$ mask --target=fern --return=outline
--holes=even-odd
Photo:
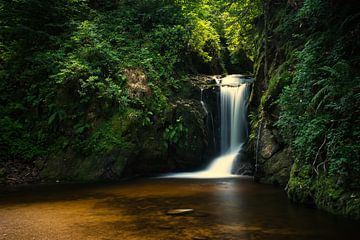
[[[316,112],[317,112],[327,99],[331,97],[332,93],[332,88],[330,85],[326,85],[320,89],[314,96],[311,100],[311,102],[310,100],[311,106],[316,106]]]

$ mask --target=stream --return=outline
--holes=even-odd
[[[283,190],[276,187],[254,183],[252,178],[235,177],[222,179],[140,179],[118,183],[98,184],[63,184],[32,186],[0,189],[0,239],[8,240],[35,239],[91,239],[160,240],[179,239],[183,240],[224,239],[257,239],[261,240],[302,239],[360,239],[358,230],[359,222],[336,216],[314,209],[293,204],[287,199]],[[183,215],[169,215],[168,211],[175,209],[193,209],[193,211]]]

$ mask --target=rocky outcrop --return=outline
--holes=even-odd
[[[170,117],[181,119],[181,124],[170,129],[175,132],[169,134],[176,134],[179,139],[173,142],[165,142],[162,130],[153,129],[141,134],[143,140],[138,147],[137,154],[128,160],[125,172],[125,176],[133,176],[140,175],[144,176],[167,172],[180,171],[189,171],[197,169],[206,164],[212,153],[208,147],[208,130],[206,126],[206,115],[199,101],[194,99],[177,99],[174,109]],[[176,132],[180,127],[184,130],[180,132]]]
[[[261,127],[260,133],[258,131],[259,137],[256,147],[255,145],[257,153],[255,157],[257,157],[257,164],[255,174],[255,178],[259,181],[265,183],[274,184],[282,186],[286,186],[290,176],[290,171],[293,161],[291,157],[291,152],[290,148],[285,146],[280,140],[281,139],[278,135],[276,128],[272,128],[270,121],[266,121]]]
[[[359,10],[355,1],[347,1],[340,3],[336,1],[297,1],[297,5],[289,1],[267,0],[267,8],[259,19],[258,30],[260,34],[254,70],[256,78],[250,108],[252,112],[251,150],[256,166],[255,177],[258,181],[286,186],[286,191],[291,201],[307,204],[311,204],[330,212],[360,219],[358,194],[360,185],[357,153],[358,146],[354,142],[357,122],[351,103],[357,102],[345,93],[351,92],[359,63],[355,61],[356,55],[354,38],[348,38],[349,34],[360,35],[356,23],[348,21],[352,16],[358,16]],[[320,94],[328,89],[333,91],[329,106],[320,109],[321,105],[317,103],[315,108],[311,106],[318,96],[323,102],[330,101]],[[344,75],[350,79],[348,85],[343,84]],[[337,46],[341,46],[348,51],[337,51]],[[327,74],[323,74],[323,69],[332,69]],[[323,87],[321,91],[316,86],[321,83]],[[334,80],[333,74],[337,75],[338,80]],[[346,67],[340,69],[339,63]],[[339,7],[343,10],[338,12]],[[333,38],[335,32],[337,37]]]
[[[182,94],[178,95],[172,103],[172,111],[165,116],[167,122],[173,123],[165,129],[160,126],[150,129],[140,134],[142,140],[135,157],[128,160],[125,169],[125,176],[150,175],[167,172],[186,171],[191,171],[200,169],[207,165],[210,160],[216,155],[217,151],[216,143],[218,136],[216,127],[217,121],[217,92],[215,79],[220,76],[200,75],[195,76],[190,76],[188,82],[183,88]],[[164,131],[169,134],[171,139],[164,139]],[[204,101],[201,103],[202,96]],[[170,136],[174,135],[173,140]]]
[[[264,175],[261,180],[262,182],[280,185],[281,186],[285,186],[287,183],[289,179],[290,175],[290,171],[292,163],[291,157],[290,150],[289,148],[286,148],[274,154],[271,158],[267,159],[260,158],[260,162],[263,166],[263,169]]]
[[[262,16],[258,24],[258,30],[260,34],[260,39],[257,46],[257,55],[254,62],[255,80],[251,95],[250,104],[249,109],[253,118],[252,122],[249,148],[248,152],[255,163],[255,171],[254,175],[256,180],[264,183],[275,184],[282,186],[286,186],[290,177],[290,170],[293,162],[291,150],[283,139],[275,125],[281,111],[276,101],[278,98],[283,86],[282,77],[283,72],[287,73],[287,71],[291,68],[282,64],[286,61],[284,51],[275,40],[278,36],[269,37],[271,29],[278,20],[278,12],[269,12],[270,16]],[[280,3],[280,1],[271,1],[271,7],[267,10],[276,9],[272,4],[276,4],[277,8],[283,7],[286,8],[286,3]],[[266,17],[267,25],[263,25]]]
[[[265,160],[269,159],[275,155],[280,149],[279,143],[277,142],[275,137],[271,129],[270,130],[267,124],[262,130],[261,132],[260,143],[260,149],[257,150],[261,153],[260,154],[261,158]]]
[[[188,81],[181,82],[181,94],[167,98],[159,92],[159,86],[149,86],[141,70],[131,69],[126,72],[129,78],[128,87],[130,96],[134,98],[133,104],[120,112],[114,112],[105,119],[98,119],[90,128],[82,142],[78,142],[87,151],[79,151],[76,144],[65,145],[61,148],[53,150],[51,154],[42,156],[43,158],[17,164],[12,161],[8,164],[0,162],[0,183],[10,184],[48,182],[67,182],[116,180],[126,177],[149,176],[172,171],[190,171],[202,168],[213,158],[216,153],[215,141],[216,131],[214,124],[214,117],[210,117],[212,107],[216,110],[216,86],[215,76],[191,76]],[[209,112],[206,111],[201,103],[201,90],[206,88],[204,95],[208,102]],[[149,107],[158,106],[160,110],[154,111]]]

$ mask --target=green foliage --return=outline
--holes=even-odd
[[[311,179],[311,169],[307,166],[303,166],[300,162],[295,162],[291,171],[291,177],[287,187],[287,191],[288,195],[293,201],[311,204],[315,203],[319,207],[335,214],[339,214],[353,217],[351,218],[360,219],[360,197],[357,192],[350,192],[340,184],[332,177],[321,176],[316,179]]]
[[[120,129],[119,129],[111,123],[104,123],[103,125],[97,128],[85,142],[85,150],[87,150],[87,154],[95,153],[98,154],[107,154],[112,152],[115,148],[119,148],[123,147],[127,144],[126,143],[123,138]]]
[[[190,45],[195,52],[202,58],[204,62],[210,62],[221,61],[224,56],[224,49],[228,50],[230,54],[232,64],[243,64],[239,62],[244,51],[246,52],[246,56],[252,60],[254,56],[254,50],[257,34],[254,23],[256,18],[262,14],[262,10],[261,1],[242,0],[240,1],[227,1],[203,0],[197,1],[177,0],[176,2],[180,5],[185,15],[191,21],[190,28],[191,35],[190,38]]]
[[[356,158],[359,152],[359,148],[356,144],[350,147],[348,146],[349,140],[359,138],[355,135],[359,131],[356,122],[359,120],[355,112],[351,110],[352,106],[358,104],[359,98],[351,91],[360,86],[359,78],[351,74],[352,71],[349,62],[341,58],[340,52],[334,48],[332,53],[327,56],[322,54],[327,51],[324,49],[326,36],[318,37],[315,36],[314,39],[309,40],[302,51],[298,53],[298,62],[295,75],[290,86],[285,88],[279,100],[279,104],[283,107],[283,111],[280,116],[277,126],[281,128],[283,134],[291,144],[299,159],[303,159],[303,161],[313,165],[314,171],[318,173],[320,165],[325,171],[328,167],[331,175],[335,173],[337,176],[360,185],[360,181],[354,175],[353,170],[358,174],[359,169]]]
[[[0,183],[3,183],[4,182],[5,174],[5,169],[0,167]]]
[[[319,22],[326,12],[326,11],[323,10],[326,9],[326,2],[321,0],[305,0],[302,6],[296,15],[296,19],[297,21],[302,20],[307,21],[314,24],[320,23]]]
[[[0,159],[16,158],[20,158],[27,161],[46,153],[45,149],[43,146],[45,138],[44,134],[42,130],[37,131],[34,134],[26,133],[23,125],[19,121],[12,119],[8,117],[0,118],[0,127],[1,131],[0,138]]]
[[[49,166],[61,165],[60,154],[76,156],[84,169],[91,169],[92,156],[108,156],[117,151],[131,149],[135,153],[141,151],[144,136],[159,139],[157,149],[161,149],[162,141],[171,146],[180,145],[189,138],[187,129],[193,127],[181,117],[182,113],[175,111],[178,98],[189,95],[189,83],[186,73],[208,72],[221,73],[225,47],[234,55],[235,65],[239,49],[245,49],[252,34],[248,30],[253,28],[252,20],[259,14],[256,8],[246,12],[244,8],[254,8],[250,1],[244,1],[246,6],[226,3],[228,1],[128,0],[119,1],[113,0],[99,1],[93,0],[20,0],[16,1],[0,1],[0,100],[2,104],[0,108],[0,155],[3,162],[15,159],[33,162],[42,156],[49,161]],[[244,17],[245,29],[233,34],[229,30],[225,33],[225,21],[228,27]],[[244,35],[240,47],[235,49],[235,42],[231,39],[240,32]],[[118,169],[122,168],[126,157],[120,159]],[[83,178],[86,171],[78,174]],[[240,8],[243,15],[237,14]]]
[[[255,19],[259,17],[262,13],[262,1],[256,0],[243,0],[239,1],[232,1],[224,3],[228,10],[223,14],[223,21],[225,26],[224,30],[225,36],[228,40],[228,48],[233,57],[242,50],[246,52],[248,57],[254,61],[256,39],[258,37],[254,27],[254,23]]]
[[[178,142],[183,138],[185,138],[188,133],[188,129],[184,126],[184,122],[182,117],[179,117],[174,124],[168,126],[165,130],[163,134],[163,140],[165,148],[167,148],[171,145],[177,145],[181,142]]]
[[[358,18],[358,8],[352,4],[347,4],[341,7],[338,3],[320,0],[305,0],[297,9],[286,4],[277,7],[271,2],[269,16],[269,50],[274,59],[269,59],[269,77],[268,88],[261,101],[262,115],[271,114],[273,109],[281,110],[275,125],[280,131],[284,144],[288,144],[294,155],[295,162],[292,168],[287,192],[294,201],[314,203],[318,206],[332,212],[359,217],[359,202],[357,194],[360,188],[360,147],[359,143],[360,121],[359,107],[360,101],[359,88],[360,90],[359,62],[356,53],[359,46],[355,39],[360,33],[360,25],[353,20]]]

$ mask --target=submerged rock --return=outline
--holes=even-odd
[[[196,236],[192,238],[194,239],[192,240],[205,240],[210,239],[206,237]]]
[[[173,210],[168,210],[166,214],[169,215],[184,215],[189,214],[194,212],[194,210],[192,209],[171,209]]]

